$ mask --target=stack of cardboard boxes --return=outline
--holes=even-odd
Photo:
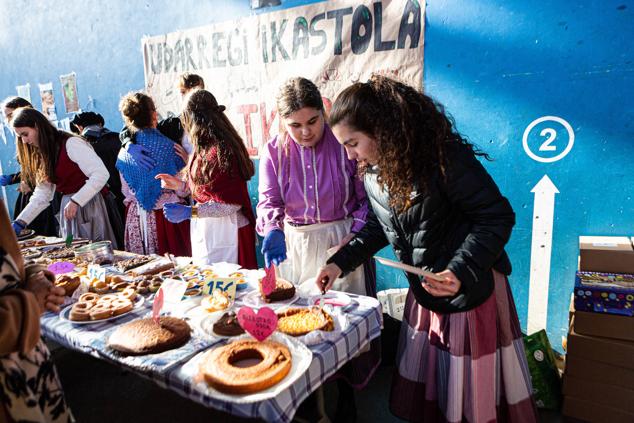
[[[563,391],[564,395],[563,415],[590,422],[634,422],[634,253],[631,237],[580,237],[580,260],[575,282],[574,302],[571,306],[570,327],[567,342],[566,369],[564,375]]]

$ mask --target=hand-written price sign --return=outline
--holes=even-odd
[[[211,295],[215,290],[220,290],[225,292],[229,296],[230,301],[234,301],[236,293],[237,281],[241,278],[237,277],[233,277],[221,278],[217,277],[205,281],[205,283],[203,286],[203,294]]]
[[[243,306],[238,312],[237,317],[239,323],[244,330],[256,339],[261,342],[267,338],[276,330],[278,321],[277,315],[271,308],[267,307],[260,308],[257,312],[257,315],[251,307]]]
[[[48,270],[55,274],[55,275],[64,274],[70,272],[74,270],[75,266],[74,264],[69,262],[61,261],[62,262],[57,262],[52,264],[48,266]]]
[[[276,277],[274,264],[269,267],[265,269],[266,273],[264,277],[261,281],[262,292],[265,296],[271,294],[275,290],[276,286]]]
[[[87,274],[88,277],[95,280],[104,281],[105,283],[106,277],[106,269],[102,267],[99,265],[90,264],[88,267]]]
[[[164,295],[163,290],[161,287],[157,292],[154,299],[152,309],[152,318],[155,322],[156,324],[160,324],[159,316],[164,302]]]

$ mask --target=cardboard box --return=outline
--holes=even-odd
[[[587,359],[576,356],[572,354],[567,354],[566,359],[566,369],[565,371],[566,377],[570,376],[575,378],[594,383],[605,383],[634,391],[634,369],[630,369],[616,366],[601,362]]]
[[[634,274],[634,250],[630,238],[626,237],[598,236],[579,236],[580,259],[579,268],[582,271],[591,271],[613,273],[625,273]]]
[[[607,383],[593,382],[571,376],[566,374],[564,377],[563,391],[564,395],[584,400],[588,400],[600,405],[618,410],[622,410],[633,415],[634,415],[634,390],[628,389]],[[607,422],[610,420],[603,420]]]
[[[567,354],[572,355],[590,360],[597,361],[619,367],[623,367],[629,369],[634,369],[634,342],[630,342],[605,338],[594,337],[578,334],[574,331],[576,315],[567,338]]]
[[[575,309],[578,311],[585,311],[589,312],[617,314],[628,316],[634,316],[634,275],[595,272],[577,271],[575,279],[574,298]]]
[[[634,318],[627,316],[579,311],[575,311],[575,332],[582,335],[594,336],[634,342]]]
[[[565,396],[562,414],[565,416],[593,423],[632,423],[634,420],[634,414],[621,410],[595,403],[595,402],[577,398],[570,396]]]

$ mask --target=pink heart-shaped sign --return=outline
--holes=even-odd
[[[259,309],[256,314],[252,308],[245,306],[243,306],[238,312],[237,316],[240,326],[247,332],[259,341],[263,341],[271,335],[276,330],[278,321],[277,315],[271,308],[265,307]]]
[[[276,280],[275,269],[274,265],[269,266],[271,267],[265,269],[266,273],[264,277],[261,281],[261,285],[262,293],[266,296],[270,295],[274,291],[276,287]]]

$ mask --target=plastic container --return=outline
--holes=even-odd
[[[80,247],[75,250],[75,256],[87,262],[102,265],[112,264],[114,261],[114,252],[112,246],[111,241],[100,241]]]

